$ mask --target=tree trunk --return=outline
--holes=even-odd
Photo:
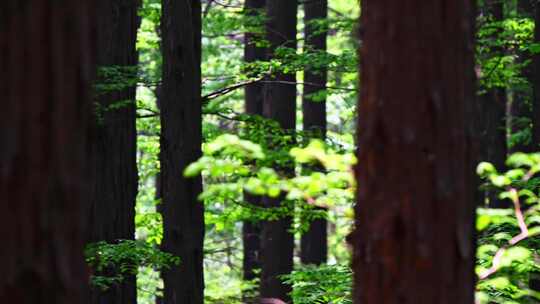
[[[507,101],[505,88],[498,87],[488,88],[486,93],[479,97],[480,111],[477,116],[482,124],[479,129],[480,135],[480,152],[477,162],[486,161],[493,163],[496,168],[504,168],[507,155],[506,112],[506,107]],[[497,0],[490,0],[485,3],[486,13],[495,21],[503,21],[504,2]],[[486,197],[489,201],[489,206],[493,208],[504,208],[509,206],[509,202],[500,200],[495,192],[491,191],[484,191],[484,197],[480,197],[481,202],[476,202],[481,204]],[[504,49],[501,47],[492,48],[493,56],[504,56]],[[497,39],[498,33],[495,33],[493,39]],[[486,75],[490,71],[485,71]],[[489,77],[489,75],[484,76]]]
[[[260,268],[260,242],[261,226],[259,222],[244,221],[242,230],[243,246],[243,279],[248,281],[257,278],[256,270]],[[245,113],[253,115],[263,115],[263,83],[253,83],[245,87]],[[253,33],[245,33],[244,48],[244,59],[247,63],[265,59],[266,49],[262,47],[257,47],[256,42],[258,37]],[[265,7],[266,0],[246,0],[244,8],[247,16],[256,16],[260,15]],[[247,194],[245,194],[246,202],[256,205],[260,205],[260,197]],[[244,300],[248,302],[254,301],[247,296]]]
[[[472,199],[472,162],[470,150],[471,139],[468,124],[475,99],[474,62],[474,5],[469,0],[437,1],[423,1],[363,0],[361,24],[362,42],[360,57],[362,61],[361,75],[362,85],[358,125],[358,165],[356,171],[358,182],[358,201],[356,205],[356,229],[353,236],[354,304],[432,303],[449,304],[474,302],[475,276],[474,271],[475,249],[475,205]]]
[[[531,81],[533,86],[533,103],[532,107],[533,111],[532,116],[533,131],[532,138],[532,151],[535,152],[539,150],[540,136],[540,54],[534,54],[533,57]],[[533,16],[535,24],[534,41],[536,43],[540,42],[540,5],[537,1],[534,6],[534,12]],[[536,272],[532,273],[529,282],[529,287],[535,291],[540,291],[540,272]]]
[[[88,129],[91,117],[90,87],[91,81],[93,46],[91,36],[93,17],[92,1],[74,1],[2,0],[0,4],[0,90],[2,94],[2,118],[0,122],[0,196],[3,217],[0,226],[3,235],[0,256],[2,275],[0,279],[0,303],[21,304],[47,303],[56,304],[82,303],[88,281],[88,276],[83,257],[84,232],[82,208],[87,203]]]
[[[326,67],[315,67],[307,68],[304,72],[304,88],[302,104],[303,116],[303,130],[313,132],[314,137],[325,140],[327,123],[326,122],[326,97],[322,98],[316,95],[322,91],[324,92],[327,81],[327,72]],[[309,230],[302,235],[301,240],[301,262],[305,264],[326,264],[328,247],[327,242],[327,223],[326,219],[321,218],[313,221],[310,225]],[[327,0],[321,0],[304,3],[305,49],[307,52],[314,51],[326,52],[326,41],[327,35],[326,31],[322,32],[315,22],[322,19],[326,19],[328,14],[328,5]]]
[[[111,79],[105,75],[100,75],[97,83],[119,85],[123,88],[97,92],[97,116],[96,137],[93,143],[95,179],[93,201],[90,206],[89,219],[88,242],[106,241],[113,244],[119,240],[134,240],[135,224],[135,206],[138,183],[136,156],[136,86],[126,86],[127,81],[135,77],[135,69],[138,62],[136,47],[137,33],[139,21],[138,12],[139,0],[98,0],[97,5],[97,49],[96,60],[99,67],[103,69],[113,69],[122,76],[118,79]],[[104,292],[97,288],[93,289],[88,303],[119,304],[136,303],[136,276],[128,276],[121,284],[115,285]],[[101,275],[118,274],[118,269],[111,269]]]
[[[203,204],[196,199],[202,189],[201,178],[185,178],[182,171],[201,156],[202,127],[201,80],[200,64],[201,60],[201,5],[199,0],[162,0],[162,42],[163,64],[161,103],[161,162],[163,227],[164,231],[162,246],[165,251],[179,257],[181,261],[180,265],[163,271],[164,287],[164,303],[169,304],[203,304],[203,268],[204,212]]]
[[[260,269],[260,264],[259,260],[260,252],[260,235],[261,231],[260,224],[247,221],[244,221],[242,230],[243,246],[243,279],[249,281],[257,278],[256,270]],[[248,203],[259,203],[259,199],[254,198],[252,199],[247,199]]]
[[[533,151],[537,151],[539,149],[540,139],[540,54],[533,54],[533,68],[532,66],[533,72],[532,78],[533,88],[532,119],[533,123],[532,142],[532,147]],[[535,25],[540,25],[540,5],[536,4],[535,6],[534,17]],[[534,35],[534,42],[536,43],[540,42],[540,26],[535,26]]]
[[[291,290],[289,285],[284,284],[279,276],[291,273],[293,265],[294,236],[290,231],[292,220],[289,216],[275,221],[266,221],[262,223],[261,252],[261,283],[260,288],[261,298],[271,298],[280,299],[286,302],[291,301],[288,294]],[[296,86],[282,82],[295,82],[295,73],[286,74],[278,72],[267,79],[272,83],[265,85],[263,111],[265,117],[274,120],[285,130],[295,130],[296,124]],[[279,47],[284,47],[296,48],[297,0],[272,0],[267,3],[267,23],[266,27],[267,39],[270,45],[268,55],[270,59],[274,56],[274,51]],[[281,205],[281,199],[263,198],[263,205],[270,207],[275,207]],[[277,168],[285,172],[292,172],[293,168]]]
[[[514,90],[510,111],[510,123],[512,135],[521,131],[528,126],[521,121],[523,119],[528,119],[532,121],[531,113],[532,91],[532,64],[529,64],[521,70],[521,76],[526,80],[526,84]],[[523,18],[532,18],[534,14],[534,9],[530,0],[518,0],[517,7],[518,17]],[[531,142],[519,142],[513,146],[509,152],[509,154],[517,152],[532,152]],[[531,59],[531,54],[527,51],[522,51],[516,50],[518,63],[522,64],[526,61]]]
[[[253,83],[245,87],[245,110],[247,114],[258,115],[263,115],[263,83]],[[244,50],[244,60],[248,63],[266,59],[266,48],[258,46],[256,44],[258,38],[265,38],[263,37],[258,37],[258,35],[253,33],[245,33]],[[266,0],[246,0],[244,8],[247,16],[260,16],[263,12]]]

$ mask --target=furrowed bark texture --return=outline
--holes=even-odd
[[[292,219],[288,217],[273,221],[265,221],[262,225],[261,248],[261,279],[260,288],[261,298],[273,298],[280,299],[286,302],[291,300],[289,296],[290,286],[283,283],[279,276],[290,273],[293,267],[294,236],[290,231]],[[268,55],[271,59],[274,55],[274,51],[279,47],[296,48],[297,0],[273,0],[267,2],[267,38],[270,44]],[[264,116],[279,123],[280,127],[286,130],[294,130],[296,125],[296,85],[273,82],[265,85],[263,110]],[[277,73],[269,78],[270,81],[276,81],[295,82],[295,74],[290,74]],[[282,204],[280,199],[263,198],[263,204],[271,208]],[[292,168],[278,168],[284,172],[292,171]]]
[[[260,242],[261,226],[259,222],[244,221],[242,230],[243,244],[243,280],[254,280],[257,276],[255,271],[260,268]],[[245,87],[245,113],[253,115],[263,115],[263,84],[259,82],[250,84]],[[262,38],[253,33],[245,33],[244,48],[244,61],[247,63],[265,59],[266,49],[256,45],[258,38]],[[249,16],[260,16],[265,7],[265,0],[246,0],[244,8],[246,12]],[[246,193],[245,198],[248,203],[255,205],[260,205],[261,201],[260,197],[250,195]],[[251,301],[246,297],[245,302]]]
[[[183,176],[184,169],[201,156],[202,133],[201,128],[201,76],[200,71],[201,49],[201,5],[199,0],[162,0],[162,47],[163,59],[162,92],[160,97],[161,107],[161,167],[162,189],[162,207],[164,236],[162,246],[165,251],[180,257],[181,264],[163,272],[164,284],[164,304],[202,304],[204,284],[203,275],[203,253],[204,223],[203,204],[196,199],[201,190],[201,178],[187,178]]]
[[[21,304],[47,303],[56,304],[82,303],[88,281],[88,275],[83,256],[83,246],[84,240],[82,206],[86,204],[88,163],[87,143],[91,109],[90,92],[93,48],[91,32],[93,19],[92,5],[90,1],[2,0],[0,4],[0,90],[2,94],[2,117],[0,124],[0,202],[3,218],[0,222],[0,228],[3,234],[0,256],[2,274],[0,278],[0,303]]]
[[[302,102],[303,118],[303,130],[313,132],[315,136],[322,140],[326,138],[326,98],[322,98],[316,94],[324,91],[327,81],[327,69],[323,66],[314,66],[304,71],[304,89]],[[305,264],[321,264],[326,263],[328,247],[327,242],[327,220],[322,218],[313,221],[310,225],[309,230],[302,235],[301,240],[301,252],[300,254],[301,262]],[[326,40],[327,36],[327,32],[321,32],[316,22],[325,19],[326,19],[328,14],[328,5],[327,0],[317,0],[319,1],[305,2],[304,7],[305,41],[307,50],[320,51],[325,52],[327,48]]]
[[[362,44],[360,56],[362,60],[361,73],[362,84],[358,125],[358,165],[356,171],[358,182],[358,201],[356,207],[356,229],[352,238],[354,246],[354,304],[432,303],[473,303],[475,279],[474,270],[475,247],[474,236],[475,205],[472,199],[472,161],[470,153],[470,132],[468,123],[475,94],[473,49],[474,8],[472,2],[467,0],[437,1],[423,1],[363,0],[361,22]]]
[[[136,86],[128,86],[127,82],[135,77],[135,68],[138,62],[136,47],[137,31],[139,23],[138,10],[139,0],[98,0],[97,5],[97,48],[96,61],[100,69],[115,69],[122,77],[116,79],[101,72],[98,76],[98,85],[121,85],[122,89],[96,91],[97,107],[96,137],[93,143],[95,179],[93,200],[89,212],[88,242],[106,241],[113,244],[119,240],[133,240],[135,229],[135,203],[137,194],[138,178],[136,159]],[[89,303],[115,304],[136,303],[136,276],[129,276],[120,284],[115,285],[106,291],[94,287],[89,298]],[[111,269],[102,275],[114,275],[119,270]]]

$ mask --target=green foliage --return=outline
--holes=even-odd
[[[491,163],[480,163],[477,169],[478,174],[483,177],[492,188],[499,190],[499,198],[510,202],[514,209],[493,210],[480,208],[477,220],[477,228],[480,232],[476,271],[480,278],[477,288],[477,298],[480,303],[536,303],[540,298],[540,293],[531,290],[527,287],[532,275],[540,271],[540,265],[538,261],[540,242],[537,237],[540,233],[540,189],[537,175],[540,170],[540,153],[531,154],[517,153],[509,157],[507,161],[508,171],[500,173]]]
[[[357,161],[351,153],[339,154],[327,149],[321,141],[313,141],[305,148],[294,148],[289,152],[297,164],[317,163],[325,168],[327,172],[313,172],[292,176],[288,173],[281,173],[270,167],[258,166],[254,160],[264,160],[265,154],[260,146],[232,135],[223,135],[218,137],[213,141],[204,145],[203,151],[204,156],[186,168],[184,173],[188,176],[194,176],[202,173],[207,181],[205,189],[200,196],[201,200],[214,203],[218,201],[224,204],[228,202],[235,202],[235,208],[223,211],[229,219],[234,221],[233,213],[241,217],[247,215],[251,218],[266,219],[275,219],[281,216],[288,215],[293,211],[287,204],[276,208],[262,208],[255,206],[251,206],[243,201],[244,192],[248,192],[258,196],[266,196],[276,198],[281,196],[287,201],[305,202],[308,206],[301,211],[313,210],[312,206],[334,206],[340,202],[348,203],[353,200],[354,192],[354,180],[351,167]]]
[[[349,267],[336,265],[325,265],[320,267],[310,266],[305,266],[298,270],[293,271],[290,275],[285,276],[285,282],[291,285],[294,288],[291,294],[294,304],[300,304],[330,303],[335,304],[352,304],[352,272]]]
[[[480,83],[482,88],[501,87],[506,87],[510,88],[523,86],[525,81],[522,77],[521,70],[526,67],[529,63],[528,61],[520,61],[517,55],[534,49],[532,42],[534,22],[527,18],[508,17],[503,20],[495,20],[489,16],[483,16],[478,20],[479,26],[477,34],[477,56],[478,64],[481,69]]]
[[[138,66],[118,66],[113,65],[109,66],[103,66],[98,68],[97,73],[97,81],[94,86],[95,91],[98,96],[112,92],[116,92],[135,87],[138,83],[139,80],[138,75]]]
[[[121,240],[114,244],[103,242],[92,243],[88,245],[85,250],[86,261],[93,271],[92,280],[92,286],[102,289],[109,289],[111,285],[119,283],[127,276],[137,274],[139,267],[167,268],[173,265],[179,265],[180,259],[169,254],[161,251],[154,246],[142,241]]]

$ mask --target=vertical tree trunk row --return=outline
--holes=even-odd
[[[354,303],[361,304],[373,303],[382,304],[409,303],[422,304],[474,303],[474,268],[475,250],[474,233],[475,205],[472,198],[472,161],[470,153],[471,134],[467,126],[475,99],[474,62],[474,5],[469,0],[437,1],[423,1],[363,0],[361,23],[362,42],[361,55],[362,60],[361,73],[362,86],[359,107],[358,132],[358,165],[356,172],[358,183],[358,201],[356,205],[356,229],[352,238],[354,245]]]
[[[97,82],[101,84],[121,85],[122,89],[102,92],[96,92],[97,106],[96,136],[93,142],[94,175],[95,179],[93,200],[89,208],[89,224],[87,242],[105,241],[113,244],[119,240],[133,240],[135,231],[135,203],[137,194],[138,180],[136,157],[136,86],[127,86],[127,82],[134,78],[135,68],[138,62],[138,54],[136,50],[137,32],[140,21],[138,15],[139,0],[97,0],[97,46],[96,63],[100,69],[113,69],[121,75],[120,79],[112,79],[102,75]],[[131,276],[104,292],[98,288],[94,289],[89,299],[89,303],[118,304],[136,303],[136,276]],[[103,275],[112,275],[116,273],[105,273]]]
[[[261,298],[276,298],[287,302],[291,300],[288,294],[291,290],[289,286],[283,283],[280,276],[291,272],[293,268],[294,235],[290,231],[292,220],[289,216],[276,220],[262,222],[261,249],[261,277],[260,288]],[[264,101],[263,110],[264,116],[277,122],[282,129],[294,131],[296,126],[296,88],[294,84],[296,78],[294,73],[287,73],[277,72],[268,78],[269,82],[264,88]],[[267,2],[267,20],[266,31],[269,44],[268,58],[273,58],[278,47],[296,48],[297,0],[273,0]],[[282,203],[280,199],[263,198],[264,206],[273,207],[280,206]],[[293,168],[280,168],[284,172],[292,172]]]
[[[82,303],[88,281],[88,276],[83,257],[83,246],[84,240],[82,207],[86,204],[88,163],[88,128],[91,116],[90,87],[92,75],[93,46],[91,33],[94,13],[91,1],[2,0],[0,4],[0,90],[2,94],[2,117],[0,125],[0,206],[3,217],[0,223],[3,239],[0,248],[0,257],[2,273],[0,277],[0,303],[25,304],[43,303],[60,304]]]
[[[316,137],[324,140],[326,136],[326,97],[317,96],[317,93],[323,92],[327,82],[327,72],[326,67],[321,66],[313,69],[306,69],[304,72],[304,88],[302,104],[303,116],[303,127],[304,131],[312,131]],[[326,19],[328,14],[328,5],[327,0],[310,1],[304,3],[305,47],[306,51],[326,51],[326,45],[327,31],[321,31],[320,26],[317,26],[317,21],[322,21]],[[303,264],[321,264],[326,263],[328,247],[327,242],[327,223],[326,219],[316,219],[311,223],[308,231],[302,235],[301,242],[301,252],[300,257]]]
[[[185,178],[182,171],[201,156],[202,127],[201,82],[201,5],[200,0],[162,0],[162,19],[161,23],[163,64],[161,103],[161,158],[163,237],[162,246],[165,251],[180,257],[180,265],[163,271],[164,287],[164,304],[202,304],[204,287],[203,270],[204,210],[202,203],[196,199],[202,188],[201,178]]]

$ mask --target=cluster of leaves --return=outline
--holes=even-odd
[[[318,303],[347,304],[352,304],[352,271],[348,266],[332,265],[324,265],[322,266],[306,266],[294,271],[289,275],[284,276],[284,281],[292,286],[293,290],[291,296],[294,304],[311,304]]]
[[[91,280],[93,286],[105,290],[109,288],[113,285],[122,282],[128,276],[137,274],[139,268],[144,266],[159,269],[166,269],[174,265],[178,265],[180,262],[179,258],[167,253],[161,251],[154,246],[142,241],[126,240],[121,240],[115,243],[100,242],[88,244],[85,250],[86,263],[91,267],[93,274]]]
[[[523,60],[523,58],[532,54],[536,51],[535,45],[533,42],[534,20],[520,16],[507,10],[505,16],[502,20],[498,20],[487,12],[480,14],[478,18],[477,45],[476,57],[479,65],[482,69],[480,77],[481,88],[504,87],[517,88],[521,88],[526,84],[523,78],[522,70],[529,64],[530,60]]]
[[[540,153],[533,154],[515,153],[507,161],[508,171],[499,173],[491,163],[481,163],[477,170],[479,175],[485,179],[490,186],[499,192],[499,198],[506,201],[511,207],[507,209],[479,209],[479,214],[477,220],[477,228],[480,232],[476,271],[480,279],[477,288],[477,295],[478,303],[536,303],[540,298],[540,293],[528,288],[528,284],[533,278],[534,274],[540,272],[539,255],[540,242],[537,237],[540,233],[540,179],[537,175],[540,170]]]
[[[512,115],[507,117],[510,134],[508,144],[510,148],[522,145],[528,145],[531,141],[531,122],[525,113],[530,113],[532,107],[530,97],[532,96],[531,85],[526,76],[531,71],[531,57],[540,51],[538,44],[533,42],[534,22],[531,18],[518,11],[514,4],[506,3],[503,18],[499,20],[490,14],[487,3],[483,3],[484,11],[478,17],[477,45],[476,49],[477,71],[479,82],[479,95],[486,94],[488,90],[499,89],[508,90],[512,96],[511,100]],[[502,120],[499,127],[504,128]]]
[[[323,165],[325,172],[297,170],[297,174],[291,175],[292,171],[280,172],[271,167],[257,166],[255,161],[264,160],[265,155],[260,145],[241,139],[234,135],[226,134],[218,137],[213,141],[204,145],[203,151],[204,156],[187,168],[185,172],[186,176],[194,176],[203,173],[207,184],[199,199],[215,205],[217,201],[225,204],[233,202],[235,206],[221,210],[220,216],[227,216],[233,223],[245,217],[251,219],[274,219],[284,216],[291,216],[295,211],[293,204],[286,203],[281,206],[270,208],[262,206],[254,206],[244,201],[244,194],[247,192],[260,197],[281,198],[286,202],[301,202],[308,203],[299,205],[303,213],[312,211],[316,216],[301,216],[302,219],[317,218],[317,212],[313,210],[313,206],[331,207],[341,202],[350,205],[354,196],[354,185],[356,184],[350,167],[357,161],[352,153],[337,153],[326,148],[322,141],[313,141],[303,149],[298,147],[290,149],[290,155],[298,165],[316,164]]]
[[[98,96],[112,92],[120,91],[132,88],[136,86],[139,80],[138,71],[138,66],[118,66],[112,65],[110,66],[103,66],[98,68],[97,73],[97,80],[94,86],[94,90],[97,95]]]

